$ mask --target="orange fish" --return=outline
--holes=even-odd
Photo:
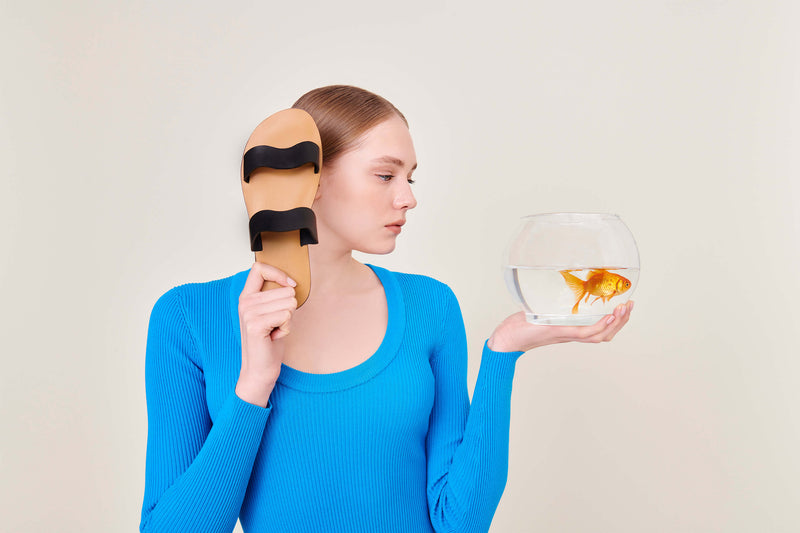
[[[569,287],[577,297],[577,301],[572,309],[572,314],[577,314],[579,304],[584,295],[586,296],[585,302],[588,302],[589,296],[597,296],[592,303],[593,305],[598,299],[602,299],[604,303],[613,297],[623,293],[629,289],[631,285],[630,281],[624,277],[614,273],[609,272],[604,269],[595,269],[590,272],[585,282],[572,274],[570,270],[559,271]]]

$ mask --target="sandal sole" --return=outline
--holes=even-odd
[[[285,211],[299,207],[312,207],[319,183],[319,173],[315,173],[313,165],[308,164],[290,169],[257,168],[250,174],[249,183],[243,180],[243,167],[239,174],[249,219],[260,210]],[[311,292],[311,274],[307,246],[301,246],[299,230],[283,232],[261,232],[262,250],[255,252],[255,260],[275,267],[285,272],[298,283],[295,291],[299,308],[305,302]],[[256,127],[245,148],[245,152],[254,146],[263,145],[279,148],[289,148],[300,142],[311,141],[321,147],[320,136],[312,117],[305,111],[298,109],[286,109],[269,116]],[[279,287],[279,283],[264,281],[261,291]]]

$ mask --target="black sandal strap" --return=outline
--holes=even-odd
[[[265,145],[254,146],[245,153],[243,159],[243,180],[249,183],[250,174],[259,167],[266,167],[280,169],[293,169],[309,163],[314,164],[314,172],[319,174],[320,162],[320,149],[316,143],[309,141],[303,141],[291,147],[283,149]]]
[[[282,232],[300,230],[300,245],[318,244],[316,229],[316,221],[314,212],[308,207],[299,207],[285,211],[262,210],[256,213],[250,218],[249,226],[252,251],[261,251],[263,247],[260,233],[264,231],[275,232]]]

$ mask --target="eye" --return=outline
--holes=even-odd
[[[408,178],[408,182],[409,184],[413,184],[416,183],[416,180],[412,179],[413,178]]]
[[[390,174],[386,175],[377,175],[381,180],[386,181],[390,181],[394,176]]]

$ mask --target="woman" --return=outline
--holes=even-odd
[[[613,314],[593,326],[571,327],[532,326],[520,312],[502,321],[485,343],[471,406],[466,385],[467,365],[466,335],[458,301],[449,287],[427,276],[397,273],[355,261],[352,250],[385,255],[393,250],[409,211],[417,205],[412,188],[416,157],[406,120],[396,108],[377,95],[351,86],[332,86],[313,90],[294,103],[313,117],[321,133],[324,164],[314,205],[319,244],[308,247],[314,291],[298,310],[291,279],[278,269],[257,262],[249,269],[224,279],[175,287],[160,297],[153,308],[148,332],[146,373],[149,434],[141,531],[232,531],[239,516],[245,532],[346,531],[487,531],[506,483],[511,386],[517,357],[531,348],[566,341],[597,342],[610,340],[628,320],[632,303],[618,307]],[[282,287],[260,293],[264,279],[278,282]]]

